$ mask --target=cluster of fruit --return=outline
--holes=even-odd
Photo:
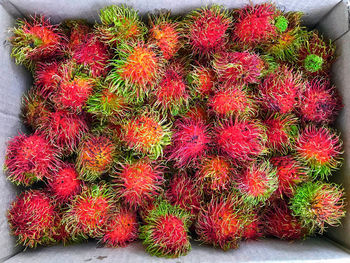
[[[93,25],[83,20],[69,20],[55,26],[42,16],[18,20],[11,37],[12,57],[31,71],[34,78],[34,85],[23,98],[23,119],[30,132],[18,135],[9,141],[5,164],[7,178],[15,184],[26,188],[12,204],[8,213],[8,221],[12,232],[23,246],[51,245],[60,242],[67,244],[94,238],[107,247],[120,247],[140,238],[151,255],[170,257],[185,255],[191,249],[190,238],[224,249],[237,248],[240,241],[271,236],[287,240],[302,239],[315,233],[322,233],[327,226],[337,226],[345,213],[343,188],[327,181],[332,172],[341,165],[342,143],[332,125],[342,105],[340,97],[330,82],[330,65],[335,59],[334,46],[315,31],[308,31],[301,23],[301,12],[282,12],[273,4],[247,5],[239,10],[227,10],[219,6],[201,8],[183,16],[173,17],[167,12],[150,15],[147,23],[131,8],[124,6],[110,6],[100,10],[100,22]]]

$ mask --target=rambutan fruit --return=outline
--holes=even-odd
[[[182,45],[180,38],[179,26],[177,22],[170,20],[170,13],[162,13],[157,16],[150,17],[150,28],[149,35],[150,33],[149,42],[154,43],[161,51],[165,60],[169,60],[176,56],[178,51]]]
[[[114,158],[116,153],[116,148],[113,142],[109,138],[102,136],[96,136],[90,135],[83,139],[78,149],[77,164],[77,168],[79,172],[81,178],[85,181],[93,181],[97,179],[104,173],[110,170],[114,162]]]
[[[246,203],[254,205],[263,204],[274,192],[278,187],[278,178],[276,175],[276,169],[267,161],[260,162],[254,162],[248,165],[242,169],[242,171],[237,172],[235,176],[235,180],[234,189],[238,190],[243,199]]]
[[[245,226],[243,234],[243,239],[248,240],[256,240],[264,236],[263,225],[263,220],[261,217],[257,212],[253,211],[252,211],[250,216],[246,218],[248,218],[248,221]]]
[[[183,114],[183,118],[190,119],[197,121],[202,121],[200,122],[206,123],[208,120],[208,114],[206,110],[206,108],[204,104],[196,103],[194,103],[194,105],[189,107],[185,113]]]
[[[217,53],[214,57],[213,63],[213,67],[218,75],[218,79],[223,82],[226,82],[230,84],[243,84],[258,83],[259,79],[262,75],[262,71],[264,66],[263,60],[256,54],[248,51],[242,52],[223,52]]]
[[[266,138],[265,127],[262,126],[259,121],[255,120],[240,119],[236,118],[217,123],[219,124],[214,130],[215,142],[220,152],[230,157],[235,161],[250,161],[255,157],[259,155],[263,154],[268,150],[265,146]]]
[[[325,41],[317,32],[313,32],[309,39],[305,41],[303,46],[299,49],[298,63],[305,71],[306,75],[311,76],[328,75],[330,68],[331,64],[335,61],[335,48],[334,44],[329,41]]]
[[[105,77],[109,71],[107,69],[109,61],[111,57],[110,53],[107,47],[101,42],[97,36],[91,33],[85,36],[84,40],[78,45],[76,47],[72,52],[72,58],[78,65],[82,65],[85,69],[85,73],[94,78],[101,77]]]
[[[217,91],[213,96],[208,99],[208,105],[217,116],[223,117],[242,116],[240,117],[249,116],[253,116],[257,111],[257,107],[252,95],[251,95],[246,87],[242,86],[235,86],[237,85],[230,86],[226,84],[226,85]]]
[[[290,208],[295,216],[299,217],[302,221],[304,226],[306,226],[313,230],[319,229],[320,234],[324,231],[327,225],[334,226],[338,226],[340,223],[340,219],[345,216],[344,190],[339,186],[334,184],[319,182],[321,181],[311,181],[302,185],[297,188],[295,194],[290,201]]]
[[[60,63],[56,61],[53,61],[49,62],[41,62],[37,64],[34,74],[34,82],[40,95],[46,98],[50,97],[51,94],[57,91],[58,86],[61,79],[60,69],[65,62]]]
[[[278,200],[278,202],[275,202],[271,205],[269,207],[263,216],[264,220],[264,231],[267,235],[276,237],[283,240],[297,240],[304,239],[309,233],[309,229],[305,226],[303,224],[299,217],[293,216],[292,212],[284,201]]]
[[[334,86],[331,86],[328,80],[320,79],[312,79],[306,83],[306,87],[302,94],[300,101],[300,115],[304,121],[309,122],[324,124],[328,124],[334,121],[338,113],[342,106],[341,98],[337,92]]]
[[[215,73],[211,68],[203,66],[204,65],[201,65],[197,66],[192,66],[193,68],[191,72],[187,75],[187,80],[190,85],[191,89],[192,96],[200,98],[200,99],[205,98],[212,94],[214,90],[216,82],[216,77]]]
[[[277,156],[270,158],[270,162],[276,169],[276,174],[278,178],[278,187],[275,193],[280,197],[286,196],[288,197],[292,196],[297,185],[307,180],[308,178],[307,173],[307,169],[300,162],[290,155],[284,156]]]
[[[168,186],[166,193],[166,197],[170,204],[178,206],[184,210],[191,213],[193,215],[198,215],[202,201],[202,197],[201,192],[198,186],[198,182],[185,173],[178,173],[172,177]]]
[[[42,117],[40,121],[39,129],[46,137],[49,141],[59,149],[61,153],[65,155],[69,155],[75,152],[79,143],[84,135],[88,131],[88,127],[83,116],[76,115],[65,111],[55,111],[57,112],[52,112]]]
[[[341,164],[342,142],[337,134],[333,132],[329,129],[325,127],[317,128],[313,126],[307,126],[302,132],[296,142],[296,153],[298,158],[303,162],[307,164],[311,168],[312,176],[319,176],[322,178],[326,177],[330,174],[332,170],[338,168]]]
[[[293,72],[293,70],[283,65],[274,72],[268,74],[264,80],[259,86],[259,90],[263,106],[270,110],[283,114],[290,113],[295,110],[299,103],[299,98],[304,87],[305,83],[300,72]]]
[[[22,108],[21,110],[24,123],[30,127],[34,130],[36,130],[40,125],[42,120],[46,118],[50,113],[50,107],[45,98],[41,96],[36,88],[31,88],[28,92],[28,93],[22,96]]]
[[[290,114],[282,115],[274,113],[268,116],[264,122],[264,124],[266,127],[266,132],[267,138],[266,145],[271,151],[276,152],[281,152],[285,153],[289,149],[291,148],[294,142],[295,138],[298,134],[298,128],[297,123],[298,119],[294,116]]]
[[[203,8],[195,10],[186,16],[183,22],[183,36],[186,42],[192,49],[194,53],[203,56],[208,56],[217,52],[223,50],[228,41],[228,31],[232,24],[232,20],[228,12],[224,10],[219,5],[214,5],[209,8]]]
[[[9,141],[6,153],[4,167],[7,173],[7,176],[10,181],[17,185],[22,185],[27,186],[37,181],[39,181],[45,178],[50,178],[53,172],[57,171],[57,166],[59,163],[57,151],[42,134],[38,133],[28,135],[20,134]]]
[[[115,202],[114,200],[113,191],[105,182],[101,181],[98,185],[96,184],[89,186],[83,186],[80,194],[76,195],[68,205],[63,215],[62,221],[66,225],[66,229],[71,235],[73,240],[84,238],[86,239],[89,237],[94,238],[101,237],[104,232],[104,227],[108,219],[108,217],[113,208]]]
[[[45,245],[52,242],[52,229],[54,225],[54,221],[56,212],[53,204],[47,194],[40,190],[28,190],[21,193],[12,204],[7,214],[8,221],[12,234],[17,237],[18,243],[26,247],[34,248],[38,245]]]
[[[32,17],[28,20],[24,19],[18,19],[15,26],[12,30],[14,34],[10,39],[12,46],[11,56],[15,59],[16,64],[22,64],[31,69],[32,69],[38,61],[51,57],[61,55],[62,53],[62,46],[63,36],[59,30],[57,25],[53,25],[43,16],[38,16]]]
[[[269,3],[263,3],[265,4],[253,5],[248,5],[244,8],[237,11],[236,14],[236,23],[234,24],[233,35],[233,40],[237,42],[242,43],[248,48],[254,48],[258,46],[262,46],[267,44],[271,41],[277,37],[279,28],[275,24],[275,19],[279,16],[279,12],[273,4]]]
[[[169,145],[171,141],[171,137],[170,124],[165,124],[165,118],[161,119],[157,113],[150,110],[146,110],[141,114],[137,115],[124,123],[122,126],[121,139],[127,146],[128,148],[140,153],[148,155],[153,159],[157,159],[158,157],[162,156],[163,152],[163,147]]]
[[[72,199],[75,195],[79,193],[81,189],[81,182],[78,177],[79,176],[76,170],[72,164],[64,163],[60,167],[56,173],[50,178],[49,183],[49,190],[55,201],[59,203],[64,203]]]
[[[60,26],[64,28],[64,32],[65,30],[68,37],[68,41],[67,45],[68,49],[72,52],[74,52],[76,48],[80,46],[83,42],[86,36],[86,35],[90,34],[92,30],[87,21],[80,19],[69,19],[62,22],[64,23]]]
[[[126,163],[122,164],[120,169],[117,173],[114,182],[114,186],[116,189],[117,197],[122,199],[125,204],[136,209],[139,206],[153,200],[162,193],[162,186],[164,182],[162,167],[151,161],[147,159],[140,159],[136,161],[127,161]]]
[[[98,33],[99,37],[103,42],[112,46],[117,47],[122,44],[128,42],[136,41],[142,39],[147,30],[145,26],[142,22],[139,16],[137,11],[130,7],[123,5],[112,5],[104,8],[100,10],[100,16],[101,24],[97,24],[95,27]]]
[[[133,241],[137,240],[138,236],[139,226],[137,218],[137,213],[133,210],[122,207],[118,207],[111,211],[104,228],[104,232],[103,237],[99,240],[104,246],[109,247],[125,247],[129,243]]]
[[[231,188],[231,184],[233,177],[233,173],[231,161],[221,156],[210,156],[203,159],[196,174],[196,178],[201,189],[204,193],[210,196],[213,194],[221,193],[227,191]]]
[[[191,245],[189,239],[189,232],[188,228],[190,223],[191,216],[186,212],[177,206],[173,206],[164,201],[162,201],[153,208],[149,213],[145,220],[146,222],[144,226],[141,226],[140,238],[142,239],[147,252],[155,256],[173,258],[185,255],[191,250]]]
[[[188,89],[184,80],[184,70],[182,65],[178,63],[173,63],[166,69],[162,78],[159,83],[156,87],[154,92],[155,102],[154,102],[156,106],[161,107],[159,108],[165,112],[169,110],[172,115],[177,115],[180,113],[181,109],[188,106],[188,100],[189,98]]]
[[[130,44],[122,44],[118,50],[116,56],[110,64],[112,68],[107,78],[113,85],[111,90],[112,92],[116,91],[133,102],[138,102],[143,101],[145,96],[149,93],[158,82],[160,78],[163,65],[163,61],[157,55],[153,49],[153,45],[148,45],[141,41]]]
[[[196,224],[196,231],[199,241],[226,250],[237,248],[243,233],[245,224],[244,206],[240,200],[229,195],[226,198],[220,197],[213,198],[200,212]]]
[[[186,119],[181,119],[177,121],[172,138],[172,142],[168,149],[168,156],[169,160],[175,161],[175,166],[181,168],[188,166],[193,166],[197,164],[199,160],[205,156],[210,148],[211,138],[209,130],[209,126],[205,124],[200,120]]]

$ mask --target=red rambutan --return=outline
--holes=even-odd
[[[183,118],[195,120],[193,121],[199,121],[205,123],[208,121],[208,114],[204,105],[197,103],[191,107],[190,106],[185,114],[184,112]]]
[[[24,135],[20,134],[9,141],[6,153],[5,162],[4,166],[9,180],[17,185],[21,184],[27,186],[44,178],[50,178],[52,172],[55,172],[59,163],[57,156],[57,150],[46,140],[44,136],[39,133],[36,133],[31,135]]]
[[[208,67],[204,67],[203,65],[198,65],[200,66],[193,66],[193,70],[187,75],[187,80],[190,84],[191,90],[194,97],[204,98],[210,96],[213,91],[215,87],[216,81],[216,77],[215,73],[212,69]]]
[[[54,221],[56,212],[51,200],[42,190],[28,190],[19,195],[12,204],[7,214],[8,221],[12,234],[18,238],[18,243],[26,247],[34,248],[38,245],[46,245],[52,242],[52,229],[54,226]]]
[[[76,48],[83,44],[86,35],[90,34],[92,30],[88,23],[84,20],[76,19],[72,20],[69,20],[63,21],[62,27],[63,27],[67,30],[66,34],[68,37],[68,41],[67,45],[68,49],[72,52],[74,52]]]
[[[249,240],[256,240],[264,236],[263,229],[263,221],[261,217],[258,213],[253,211],[249,217],[248,216],[248,221],[244,229],[243,236],[244,239]]]
[[[34,82],[41,96],[45,98],[47,98],[52,95],[52,93],[56,92],[59,82],[61,79],[60,69],[64,63],[64,62],[60,63],[56,61],[51,61],[53,62],[39,62],[35,70],[34,77]]]

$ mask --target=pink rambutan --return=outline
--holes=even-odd
[[[313,126],[307,126],[302,132],[296,142],[296,150],[297,156],[300,160],[308,165],[311,169],[312,174],[315,176],[319,176],[322,178],[326,177],[330,174],[332,170],[338,168],[341,163],[342,146],[342,142],[337,134],[333,132],[329,129],[325,127],[317,128]]]
[[[337,114],[342,107],[341,99],[334,86],[331,86],[328,80],[318,79],[312,79],[306,83],[306,87],[302,94],[300,101],[300,114],[303,120],[307,122],[310,121],[316,123],[324,124],[328,124],[334,121]]]
[[[17,185],[23,185],[27,186],[37,181],[39,181],[45,178],[50,178],[53,172],[57,171],[57,166],[59,162],[57,155],[57,150],[47,141],[43,135],[37,132],[37,133],[30,135],[26,135],[20,134],[9,141],[6,153],[5,162],[4,166],[9,180]]]
[[[267,44],[272,40],[275,39],[278,33],[277,29],[275,25],[275,18],[279,15],[274,5],[269,3],[263,3],[265,4],[253,5],[248,5],[244,8],[237,11],[235,16],[237,16],[233,31],[233,39],[238,42],[243,43],[249,48],[255,48],[255,47]]]
[[[177,206],[173,206],[164,201],[160,201],[149,213],[145,220],[145,225],[141,227],[141,232],[140,237],[143,241],[143,243],[146,247],[146,251],[152,255],[173,258],[185,255],[190,251],[191,247],[189,240],[189,233],[188,226],[189,228],[191,218],[189,214]]]
[[[227,12],[223,10],[220,6],[214,5],[209,8],[204,8],[193,11],[186,17],[183,23],[184,27],[184,37],[188,45],[192,48],[193,52],[202,56],[207,56],[219,51],[223,49],[228,41],[228,31],[232,23],[231,18]]]
[[[205,98],[212,94],[213,91],[215,87],[216,81],[217,81],[215,73],[211,68],[203,66],[204,65],[200,65],[198,66],[193,66],[192,65],[193,69],[187,76],[187,80],[190,84],[192,94],[194,97]]]
[[[266,133],[267,137],[266,146],[271,150],[275,152],[285,152],[291,148],[298,133],[297,119],[295,116],[288,114],[284,115],[276,114],[270,114],[263,123],[266,127]]]
[[[196,224],[196,232],[198,235],[200,241],[206,244],[210,244],[221,249],[226,250],[237,248],[238,246],[244,230],[245,221],[243,212],[244,206],[240,200],[229,195],[225,198],[222,197],[218,198],[213,198],[200,212]]]
[[[307,169],[297,160],[291,155],[285,156],[278,156],[270,158],[270,162],[276,169],[276,174],[278,178],[278,187],[275,193],[280,197],[286,196],[289,197],[293,194],[295,189],[297,185],[304,181],[308,179],[307,173]]]
[[[253,120],[240,119],[236,118],[237,119],[231,119],[227,121],[219,122],[219,126],[215,128],[215,141],[219,151],[226,155],[230,157],[235,161],[249,161],[253,159],[253,158],[266,152],[265,141],[266,141],[265,128],[261,125],[259,121]]]
[[[152,200],[162,193],[162,186],[164,182],[162,167],[147,159],[142,159],[132,162],[128,162],[121,165],[121,169],[117,172],[116,177],[114,181],[117,194],[117,197],[122,198],[123,202],[129,206],[135,208]]]
[[[197,215],[200,209],[200,205],[202,201],[202,196],[200,190],[198,186],[198,182],[185,173],[178,173],[171,178],[168,188],[166,192],[166,197],[169,202],[173,205],[179,206],[181,208],[189,212],[193,215]]]
[[[116,148],[113,142],[109,138],[102,136],[96,136],[90,135],[83,139],[78,149],[77,164],[77,168],[79,172],[81,179],[88,181],[93,181],[97,179],[104,173],[110,170],[114,162],[114,158],[116,153]]]
[[[242,169],[242,171],[236,173],[235,180],[234,188],[238,190],[241,195],[244,202],[254,205],[263,204],[274,192],[278,186],[278,178],[276,175],[276,170],[267,160],[262,162],[254,162],[248,165]]]
[[[304,81],[300,72],[294,72],[286,66],[283,65],[274,72],[268,74],[264,80],[259,86],[260,95],[263,106],[270,110],[284,114],[293,112],[299,104],[299,99],[302,91],[305,85]]]
[[[45,245],[52,242],[52,230],[54,226],[54,221],[56,213],[54,205],[46,193],[40,190],[27,190],[19,195],[12,204],[7,214],[8,221],[12,234],[18,238],[18,243],[26,247],[34,248],[38,245]]]
[[[79,176],[76,170],[72,164],[64,163],[60,167],[56,173],[50,178],[49,183],[49,191],[56,201],[60,203],[64,203],[71,199],[80,192],[81,188],[81,182],[78,178]]]
[[[34,82],[41,96],[45,98],[47,98],[58,89],[59,82],[61,79],[60,68],[63,63],[64,65],[64,62],[60,63],[56,61],[53,61],[49,62],[40,62],[36,67],[34,75]]]
[[[39,128],[49,141],[54,145],[64,154],[70,155],[77,150],[77,147],[83,136],[88,130],[87,124],[82,116],[77,115],[64,111],[57,111],[48,114],[42,117]]]
[[[66,225],[66,229],[71,235],[73,240],[90,237],[94,238],[103,236],[104,231],[104,227],[108,219],[108,216],[113,208],[115,202],[112,189],[111,190],[105,182],[101,181],[97,186],[96,184],[89,186],[83,186],[80,194],[76,195],[68,205],[63,215],[62,221]]]
[[[172,138],[172,142],[168,150],[169,160],[175,161],[175,165],[180,168],[197,164],[199,160],[205,156],[208,151],[210,147],[211,139],[208,126],[199,120],[187,119],[182,119],[177,121],[175,129]]]
[[[111,211],[104,228],[104,232],[103,237],[99,240],[107,247],[125,247],[129,243],[137,239],[138,237],[138,231],[139,227],[136,212],[132,210],[121,207],[118,207]]]
[[[243,84],[258,83],[259,79],[262,75],[262,71],[264,67],[264,63],[262,59],[256,54],[248,51],[242,52],[223,52],[217,53],[214,57],[213,63],[213,67],[218,75],[218,79],[223,82],[226,82],[230,84]]]
[[[246,88],[242,86],[230,86],[226,85],[217,91],[213,96],[209,98],[208,102],[208,106],[212,109],[213,112],[219,116],[223,117],[242,116],[251,116],[255,114],[257,110],[256,105],[253,98]]]

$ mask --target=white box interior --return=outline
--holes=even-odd
[[[341,226],[335,229],[330,229],[326,237],[318,237],[296,242],[287,242],[271,239],[243,242],[238,250],[231,250],[226,252],[206,246],[200,246],[194,242],[192,251],[189,255],[176,259],[165,259],[148,256],[139,241],[126,248],[113,249],[103,248],[96,248],[96,243],[91,242],[67,247],[59,246],[22,251],[22,247],[16,246],[15,239],[9,233],[6,216],[7,209],[19,190],[6,180],[5,175],[0,174],[0,262],[5,261],[9,263],[34,262],[174,262],[312,262],[350,262],[350,256],[346,248],[350,249],[350,213],[343,221]],[[32,82],[30,74],[22,67],[15,65],[10,56],[10,46],[7,40],[10,35],[8,29],[14,25],[15,18],[25,15],[37,13],[43,13],[56,22],[69,18],[85,18],[92,22],[98,19],[98,10],[103,7],[112,4],[126,3],[138,10],[143,14],[159,9],[166,9],[171,10],[175,13],[183,13],[192,9],[214,3],[221,4],[229,8],[241,7],[250,2],[242,0],[176,0],[85,0],[81,1],[67,0],[56,1],[46,0],[0,0],[0,109],[0,165],[3,166],[7,140],[18,134],[22,127],[19,117],[21,96],[23,92],[29,88]],[[338,120],[338,126],[341,132],[344,143],[344,165],[332,178],[335,182],[340,183],[344,186],[348,197],[350,196],[350,70],[350,46],[349,15],[346,2],[337,0],[278,0],[274,2],[280,7],[287,11],[301,11],[305,13],[304,20],[307,25],[317,28],[328,37],[334,40],[337,46],[338,61],[332,67],[332,77],[343,98],[344,107]],[[251,1],[258,4],[266,1]]]

